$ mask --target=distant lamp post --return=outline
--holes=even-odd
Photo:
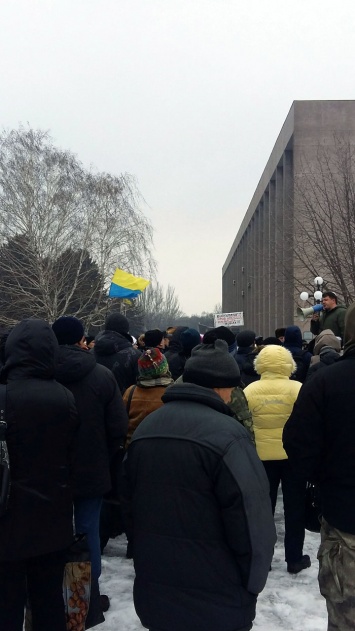
[[[317,304],[319,304],[322,299],[322,294],[323,278],[319,276],[317,276],[314,280],[314,284],[316,288],[316,290],[314,294],[314,298]]]
[[[314,302],[314,306],[305,308],[297,308],[297,314],[300,320],[303,321],[310,315],[314,313],[320,312],[324,307],[320,304],[322,299],[322,287],[324,282],[322,277],[318,276],[313,281],[316,289],[313,294]],[[310,297],[308,291],[302,291],[300,294],[300,299],[303,301],[307,301]]]

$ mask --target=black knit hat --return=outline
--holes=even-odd
[[[256,335],[254,331],[248,330],[244,330],[239,333],[238,333],[236,338],[238,347],[246,347],[251,346],[254,344]]]
[[[105,330],[114,331],[121,334],[129,334],[129,322],[127,318],[122,314],[118,312],[114,312],[109,314],[105,322]]]
[[[228,352],[228,348],[227,343],[223,340],[215,340],[214,344],[200,344],[193,349],[191,356],[186,362],[182,378],[184,382],[192,383],[209,388],[226,388],[239,386],[240,380],[240,373],[238,365],[235,360]]]
[[[147,347],[157,347],[162,341],[165,333],[158,329],[153,329],[155,330],[150,330],[146,331],[144,335],[145,345]]]
[[[81,322],[76,317],[72,316],[61,316],[52,324],[52,329],[56,336],[58,341],[58,345],[74,345],[82,339],[84,335],[84,328]]]
[[[201,338],[200,334],[197,330],[192,328],[188,328],[180,334],[180,342],[182,347],[184,351],[190,351],[196,346],[201,343]]]
[[[224,326],[221,326],[211,329],[205,333],[203,338],[203,342],[207,344],[213,343],[214,340],[219,339],[225,340],[228,346],[232,346],[236,341],[235,334],[228,328]]]
[[[264,346],[269,345],[282,345],[282,342],[276,337],[271,336],[269,337],[268,337],[263,340],[263,344]]]

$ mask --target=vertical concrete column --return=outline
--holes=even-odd
[[[254,324],[256,332],[259,333],[260,327],[260,321],[261,311],[260,302],[261,296],[260,292],[261,288],[261,281],[260,277],[261,271],[260,261],[261,229],[262,205],[263,204],[259,204],[257,209],[256,218],[256,236],[255,257],[254,278],[253,287],[254,315]]]
[[[275,251],[276,237],[275,215],[276,211],[276,186],[275,179],[271,179],[269,186],[269,232],[268,236],[269,242],[269,259],[270,263],[269,270],[270,277],[269,290],[269,335],[273,336],[276,328],[276,288],[277,284],[276,279],[277,272],[275,263],[276,257]]]
[[[250,321],[246,322],[247,329],[255,325],[255,304],[254,300],[255,284],[256,251],[256,245],[257,241],[256,237],[257,221],[257,211],[255,211],[251,221],[251,241],[250,245],[251,251],[251,261],[250,272],[248,278],[248,293],[250,304]]]
[[[280,327],[284,325],[283,281],[284,271],[284,255],[283,240],[284,236],[283,227],[284,218],[283,213],[283,163],[276,168],[275,187],[275,269],[276,280],[275,285],[276,289],[275,294],[276,326]]]
[[[245,314],[245,311],[247,307],[246,302],[247,293],[246,292],[246,284],[245,282],[247,266],[246,247],[247,236],[245,232],[242,238],[240,243],[241,255],[241,261],[240,276],[241,280],[240,289],[240,293],[239,297],[240,301],[240,307],[236,310],[241,311]]]
[[[261,258],[262,268],[261,280],[262,284],[261,291],[262,313],[262,317],[261,334],[265,337],[270,335],[269,319],[270,309],[270,261],[269,238],[270,205],[269,202],[269,186],[263,195],[263,214],[261,242]]]
[[[240,243],[236,251],[234,270],[236,283],[234,287],[235,293],[234,291],[234,296],[233,311],[239,310],[239,307],[241,299],[241,281],[242,283],[241,274],[241,262],[242,254],[241,245]]]
[[[283,206],[284,228],[283,250],[284,270],[283,279],[284,277],[283,288],[284,318],[286,326],[293,324],[294,318],[294,291],[293,268],[293,231],[294,219],[293,215],[294,209],[293,159],[293,154],[292,150],[285,150],[283,157],[283,169],[284,173],[283,182]]]
[[[247,228],[246,237],[246,246],[247,266],[244,274],[245,278],[244,280],[245,290],[245,295],[246,313],[244,318],[244,322],[247,323],[252,317],[251,309],[250,288],[249,289],[250,276],[253,262],[252,253],[252,246],[251,248],[252,240],[252,222],[251,220]]]

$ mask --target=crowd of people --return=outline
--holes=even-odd
[[[129,320],[120,312],[108,314],[103,332],[87,338],[82,322],[70,315],[60,317],[51,325],[35,318],[21,321],[2,337],[0,347],[1,383],[6,385],[5,420],[11,479],[8,503],[0,518],[0,631],[22,631],[26,607],[31,609],[33,631],[75,629],[66,617],[62,585],[67,553],[75,535],[85,535],[91,562],[91,594],[89,610],[74,622],[76,631],[101,623],[110,604],[109,595],[100,594],[101,555],[109,538],[126,532],[128,558],[133,558],[135,570],[134,605],[143,626],[151,631],[249,631],[253,625],[258,595],[263,589],[271,570],[276,535],[273,515],[281,483],[285,522],[285,570],[293,575],[308,569],[314,560],[304,554],[306,485],[310,480],[318,485],[321,499],[320,514],[319,585],[328,607],[328,631],[354,630],[355,492],[355,398],[352,377],[355,372],[355,304],[344,310],[333,291],[323,293],[323,310],[312,317],[313,340],[305,347],[300,328],[292,324],[263,339],[247,328],[236,333],[224,326],[209,329],[202,337],[197,330],[180,326],[145,331],[136,341],[129,333]]]

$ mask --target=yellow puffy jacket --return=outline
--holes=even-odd
[[[261,379],[247,386],[244,390],[252,416],[257,451],[261,460],[280,460],[288,458],[282,444],[282,436],[283,428],[290,415],[302,384],[289,378],[296,369],[296,365],[290,352],[282,346],[274,345],[269,345],[260,351],[254,362],[256,372],[261,375]]]

